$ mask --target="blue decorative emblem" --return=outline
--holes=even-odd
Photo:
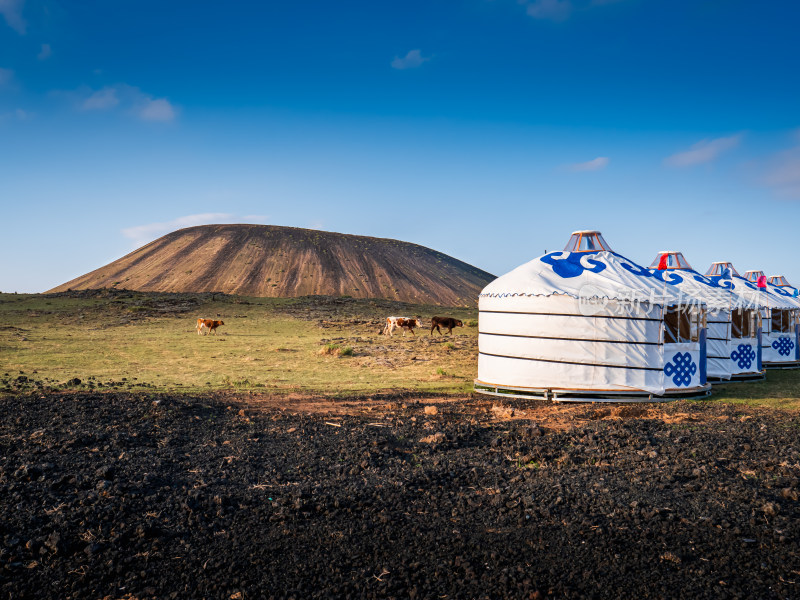
[[[756,354],[751,345],[747,344],[739,344],[736,350],[731,353],[731,359],[736,362],[740,369],[749,369],[756,357]]]
[[[720,288],[729,290],[733,288],[733,282],[729,279],[723,279],[720,277],[707,277],[695,272],[693,279],[698,282],[713,288]]]
[[[778,351],[781,356],[789,356],[794,348],[796,344],[788,337],[780,337],[779,339],[772,342],[772,348]]]
[[[775,294],[786,297],[792,297],[792,295],[789,291],[785,290],[778,286],[771,286],[771,287],[770,291]]]
[[[667,376],[672,378],[673,383],[678,387],[690,385],[692,376],[697,373],[697,366],[694,362],[689,352],[682,353],[678,352],[673,356],[672,361],[667,363],[664,367],[664,371]]]
[[[633,274],[640,277],[651,277],[663,282],[671,284],[677,284],[683,282],[683,278],[673,270],[668,270],[648,269],[634,263],[632,264],[628,262],[620,262],[621,267]]]
[[[564,252],[555,252],[543,256],[540,260],[552,266],[554,272],[562,278],[570,278],[582,275],[584,271],[588,271],[598,273],[604,270],[607,265],[602,262],[591,258],[586,253],[582,253],[571,252],[564,258]]]

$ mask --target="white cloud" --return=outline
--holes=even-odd
[[[570,0],[536,0],[528,5],[526,11],[528,15],[536,19],[544,19],[558,22],[563,21],[569,18],[572,12],[573,8],[572,4]]]
[[[85,110],[105,110],[117,106],[120,101],[117,95],[117,90],[112,87],[106,87],[95,92],[94,92],[82,102],[82,108]]]
[[[764,184],[771,188],[777,196],[788,199],[796,199],[800,200],[800,147],[795,147],[780,153],[771,158],[767,165],[765,174],[763,178]]]
[[[569,165],[569,170],[574,172],[595,171],[604,169],[610,163],[610,158],[606,157],[598,157],[586,162]]]
[[[150,241],[170,232],[183,228],[201,225],[226,222],[230,222],[233,216],[228,213],[204,213],[200,214],[179,217],[171,221],[153,223],[126,228],[122,230],[122,234],[126,237],[133,240],[138,243],[142,243]]]
[[[153,99],[147,97],[143,99],[141,104],[136,111],[138,115],[142,120],[151,121],[161,121],[165,122],[172,121],[176,115],[176,109],[171,105],[169,101],[163,98],[159,99]]]
[[[52,52],[50,44],[42,44],[40,53],[38,55],[38,60],[44,60],[50,57]]]
[[[10,85],[14,77],[14,71],[10,69],[0,68],[0,88],[5,86]]]
[[[697,165],[715,160],[721,154],[726,151],[737,147],[740,144],[742,137],[741,133],[733,136],[713,139],[705,139],[698,142],[691,146],[688,150],[677,153],[665,159],[664,163],[669,166],[678,167],[684,167]]]
[[[155,98],[149,94],[142,92],[139,88],[125,84],[110,85],[96,91],[86,87],[65,95],[77,101],[78,106],[84,110],[108,110],[118,107],[144,121],[159,122],[171,122],[177,117],[178,109],[165,98]]]
[[[16,109],[14,113],[17,119],[20,120],[26,120],[32,117],[32,113],[28,111],[19,108],[17,109]]]
[[[159,222],[129,227],[122,230],[122,234],[139,245],[146,243],[173,231],[184,228],[201,225],[231,223],[262,223],[269,218],[265,215],[251,215],[242,218],[230,213],[202,213],[193,215],[182,216],[167,222]]]
[[[392,67],[399,70],[411,69],[420,67],[425,62],[429,61],[431,57],[422,57],[420,49],[415,49],[409,51],[404,58],[395,57],[391,64]]]
[[[22,15],[22,12],[25,0],[0,0],[0,13],[4,18],[7,24],[19,34],[23,36],[26,32],[27,23]]]

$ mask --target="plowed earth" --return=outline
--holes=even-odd
[[[229,396],[187,398],[110,392],[21,395],[0,400],[0,595],[5,598],[548,598],[800,598],[799,416],[782,412],[688,402],[620,407],[598,405],[498,404],[479,398],[403,398],[342,401]]]

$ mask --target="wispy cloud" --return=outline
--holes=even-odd
[[[44,44],[41,45],[41,50],[37,56],[39,60],[45,60],[50,57],[52,52],[50,44]]]
[[[570,0],[536,0],[528,5],[526,11],[528,15],[536,19],[552,20],[558,22],[564,21],[571,16],[573,9],[572,4]]]
[[[139,88],[125,84],[118,84],[95,90],[84,88],[66,94],[77,101],[79,108],[86,111],[105,111],[118,107],[144,121],[159,122],[169,122],[175,120],[179,110],[165,98],[156,98],[149,94],[142,92]]]
[[[742,138],[742,134],[737,134],[732,136],[713,139],[705,139],[698,142],[693,145],[687,150],[671,155],[664,160],[665,165],[676,167],[685,167],[692,166],[713,161],[718,158],[720,154],[737,147],[740,143]]]
[[[411,69],[420,67],[425,62],[429,61],[431,57],[423,57],[419,49],[409,50],[406,56],[402,58],[395,56],[395,57],[391,64],[392,68],[400,70]]]
[[[562,22],[567,20],[576,13],[586,11],[592,8],[605,6],[626,1],[627,0],[518,0],[519,3],[525,6],[527,15],[535,19],[557,22]]]
[[[184,228],[201,225],[231,223],[262,223],[269,218],[264,215],[252,215],[244,217],[239,217],[230,213],[203,213],[179,217],[170,221],[133,226],[122,230],[122,234],[139,245],[146,243],[173,231]]]
[[[604,169],[610,163],[610,158],[606,157],[598,157],[586,162],[572,164],[568,166],[568,170],[574,172],[596,171]]]
[[[777,196],[785,199],[800,200],[800,145],[784,151],[775,155],[768,160],[763,177],[763,183],[774,191]],[[797,137],[800,142],[800,130]]]
[[[112,108],[118,105],[120,101],[117,95],[117,90],[112,87],[107,87],[92,93],[82,101],[81,107],[85,110],[104,110]]]
[[[179,217],[170,221],[164,222],[159,222],[129,227],[122,230],[122,234],[126,237],[138,243],[150,241],[165,234],[178,229],[195,226],[215,223],[230,222],[233,216],[228,213],[204,213]]]
[[[23,121],[27,120],[33,117],[33,113],[19,108],[13,111],[5,112],[0,113],[0,123],[12,120],[16,120]]]
[[[173,120],[176,116],[176,109],[166,98],[155,99],[148,97],[142,97],[135,110],[141,120],[168,122]]]
[[[21,14],[24,6],[25,0],[0,0],[0,13],[4,18],[7,24],[19,34],[23,36],[26,32],[27,23]]]
[[[0,87],[10,86],[14,78],[14,71],[10,69],[0,68]]]

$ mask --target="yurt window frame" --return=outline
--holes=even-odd
[[[736,339],[745,338],[750,338],[755,337],[757,329],[757,315],[756,311],[740,308],[736,308],[731,311],[731,337]]]
[[[700,330],[706,328],[706,315],[703,309],[693,304],[680,304],[666,307],[663,314],[663,339],[665,344],[687,343],[699,341]]]
[[[795,322],[795,311],[790,309],[785,309],[771,308],[771,333],[791,333]]]
[[[585,232],[576,232],[572,234],[564,250],[567,252],[584,252],[607,251],[612,251],[600,232],[594,231],[587,231]],[[596,247],[582,247],[586,239],[586,245],[596,242]]]
[[[651,269],[657,269],[659,266],[661,261],[661,257],[667,255],[667,260],[666,269],[685,270],[692,270],[692,267],[680,252],[661,252],[657,256],[650,266]]]
[[[740,276],[736,270],[731,263],[723,262],[719,262],[717,263],[713,263],[704,275],[714,277],[721,276],[723,272],[726,268],[730,268],[732,276]]]

